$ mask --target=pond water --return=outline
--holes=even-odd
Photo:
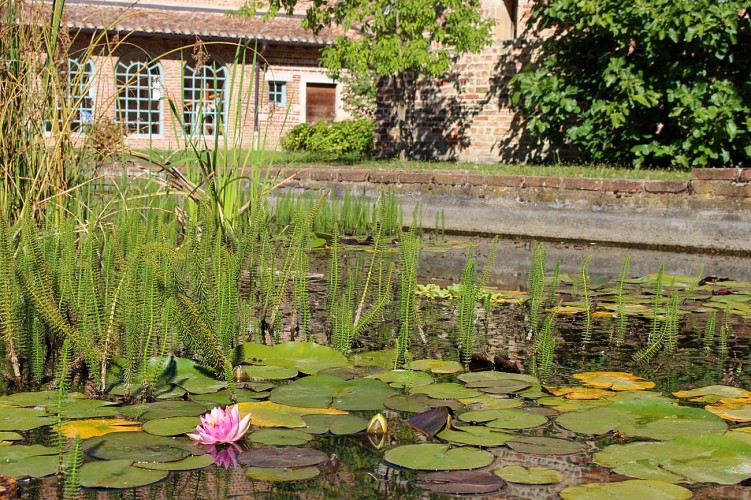
[[[604,370],[630,372],[657,384],[653,391],[666,394],[684,389],[718,384],[751,388],[751,369],[748,362],[751,325],[744,308],[750,305],[747,295],[751,294],[751,261],[747,258],[710,255],[688,255],[640,250],[629,250],[585,244],[547,244],[547,276],[557,260],[560,264],[559,304],[582,305],[581,285],[576,289],[583,261],[589,255],[588,275],[590,292],[586,304],[591,313],[602,312],[587,319],[587,311],[558,309],[554,303],[546,304],[546,315],[555,310],[554,334],[557,340],[546,383],[555,386],[572,384],[574,373]],[[432,498],[430,494],[413,483],[419,473],[385,463],[384,451],[409,443],[436,442],[401,422],[412,414],[384,409],[390,427],[383,447],[376,446],[365,433],[342,436],[316,436],[305,446],[322,451],[329,459],[318,466],[320,473],[315,479],[293,482],[272,482],[248,478],[245,465],[232,463],[238,457],[225,454],[222,464],[191,472],[172,473],[160,484],[131,490],[103,491],[83,490],[85,498]],[[527,373],[536,350],[529,326],[529,309],[504,293],[528,290],[531,242],[501,240],[487,286],[499,294],[493,306],[477,308],[474,369],[493,369],[493,356],[518,364]],[[488,446],[494,460],[484,471],[512,465],[553,468],[563,474],[562,482],[546,485],[509,484],[490,496],[508,498],[555,498],[568,485],[628,479],[592,462],[594,453],[612,444],[633,441],[616,433],[601,437],[583,436],[557,424],[558,411],[537,402],[539,398],[507,393],[501,398],[518,399],[525,410],[548,418],[543,425],[513,430],[517,436],[562,438],[578,444],[582,450],[571,454],[542,454],[517,451],[507,446]],[[656,354],[636,361],[635,353],[649,343],[655,328],[666,320],[653,321],[654,278],[626,284],[626,293],[643,312],[629,316],[621,338],[617,340],[618,320],[605,305],[615,301],[613,293],[626,253],[630,256],[629,278],[653,275],[664,265],[665,296],[659,313],[665,316],[672,290],[680,290],[680,311],[676,345],[669,350],[663,345]],[[458,360],[460,355],[453,337],[456,326],[456,298],[443,298],[424,292],[418,299],[422,334],[411,341],[410,350],[415,358]],[[418,284],[436,284],[441,291],[458,282],[468,254],[467,242],[471,243],[481,264],[491,247],[487,240],[476,239],[429,245],[421,254]],[[325,264],[312,262],[311,305],[314,331],[323,332]],[[393,345],[396,318],[384,317],[357,345],[368,352]],[[747,491],[743,485],[689,485],[697,498],[741,498]],[[56,480],[49,478],[21,483],[24,498],[50,498],[57,495]],[[678,286],[675,276],[716,276],[704,284]],[[49,442],[49,432],[40,430],[24,433],[24,444]],[[717,334],[707,338],[707,324],[714,306]],[[744,298],[739,306],[720,301],[727,294]],[[455,382],[455,375],[432,374],[437,382]],[[353,412],[369,418],[374,411]],[[264,446],[246,443],[252,449]]]

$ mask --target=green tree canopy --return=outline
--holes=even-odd
[[[466,52],[479,52],[489,43],[492,23],[482,18],[479,0],[314,0],[306,12],[305,26],[317,33],[328,27],[337,26],[343,30],[335,44],[324,49],[321,62],[336,78],[345,70],[359,78],[386,79],[386,87],[392,90],[400,136],[400,148],[403,153],[409,150],[411,133],[411,117],[415,102],[416,80],[420,77],[440,77],[448,71],[456,57]],[[291,13],[298,0],[270,0],[272,11],[283,9]]]
[[[527,37],[540,42],[530,61],[512,80],[512,102],[522,114],[527,133],[555,148],[574,148],[587,160],[646,166],[726,166],[748,163],[751,156],[751,33],[747,0],[549,0],[536,3],[532,11]]]

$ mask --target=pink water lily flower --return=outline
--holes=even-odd
[[[192,434],[187,434],[191,439],[199,443],[208,445],[220,443],[231,443],[240,440],[248,432],[250,421],[250,413],[241,420],[240,418],[238,406],[235,405],[230,408],[223,409],[219,407],[212,409],[210,413],[205,414],[200,417],[201,424],[196,427],[196,433]]]

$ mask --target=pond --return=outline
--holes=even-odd
[[[59,449],[55,444],[56,407],[68,438],[79,434],[82,495],[96,498],[185,497],[423,498],[432,492],[499,495],[517,498],[579,497],[598,493],[577,490],[575,485],[617,482],[624,495],[669,498],[732,496],[740,493],[746,474],[727,472],[729,465],[751,464],[751,433],[746,433],[741,423],[751,419],[751,397],[747,362],[751,292],[746,261],[714,256],[690,256],[574,245],[543,245],[521,241],[502,241],[474,310],[471,360],[458,349],[461,268],[471,253],[480,260],[492,250],[488,241],[448,241],[438,237],[424,241],[415,291],[420,326],[402,370],[394,371],[394,333],[399,319],[387,314],[356,342],[348,358],[333,349],[311,342],[280,342],[276,348],[249,342],[237,347],[233,361],[240,414],[251,414],[251,430],[239,445],[195,446],[184,436],[198,425],[198,416],[215,406],[229,404],[228,384],[191,360],[172,357],[152,358],[152,403],[117,406],[127,368],[117,357],[111,361],[106,400],[90,400],[75,392],[18,393],[0,398],[4,441],[14,445],[0,449],[6,464],[0,473],[18,478],[51,474],[57,470]],[[310,275],[312,331],[324,331],[327,258],[311,258]],[[16,483],[25,498],[50,498],[62,482],[52,477]],[[376,412],[385,415],[386,434],[367,433],[368,421]],[[542,286],[537,313],[529,308],[535,286]],[[684,395],[677,391],[698,387],[706,391]],[[424,475],[430,470],[445,470],[437,478]],[[252,456],[265,450],[277,450],[273,456]],[[652,445],[646,454],[631,447]],[[299,450],[317,451],[312,457],[302,456]],[[96,472],[91,464],[114,467]],[[350,247],[349,254],[362,255],[361,248]],[[534,284],[535,265],[543,273]],[[657,482],[620,482],[635,478]],[[320,343],[335,341],[315,335]]]

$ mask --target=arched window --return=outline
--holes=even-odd
[[[69,58],[61,62],[60,71],[61,79],[65,89],[65,95],[60,97],[64,102],[58,103],[55,115],[61,127],[69,127],[71,131],[85,132],[87,127],[93,123],[95,112],[95,88],[93,83],[94,73],[94,63],[90,60],[82,61],[78,58]],[[53,128],[52,117],[48,117],[45,121],[45,130],[50,133]]]
[[[117,91],[116,122],[123,124],[128,134],[139,135],[157,135],[161,134],[162,109],[161,100],[164,94],[164,89],[160,65],[143,54],[134,54],[120,59],[115,68],[115,76]]]
[[[195,136],[205,136],[224,135],[225,122],[225,108],[224,95],[227,76],[227,70],[223,63],[216,60],[211,60],[205,64],[196,68],[186,65],[183,74],[183,121],[186,135]]]

